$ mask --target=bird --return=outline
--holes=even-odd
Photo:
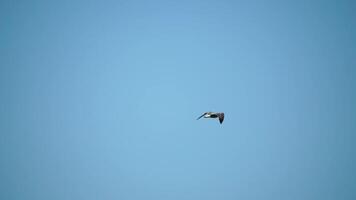
[[[203,117],[206,118],[218,118],[221,125],[223,123],[224,119],[224,113],[222,112],[206,112],[199,117],[196,119],[198,120]]]

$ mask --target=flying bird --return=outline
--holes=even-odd
[[[198,120],[203,117],[206,118],[218,118],[221,125],[223,122],[224,118],[224,114],[223,112],[219,113],[213,112],[206,112],[199,117],[196,119]]]

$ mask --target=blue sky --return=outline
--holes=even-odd
[[[284,199],[356,199],[355,153],[356,131],[356,68],[356,4],[352,1],[134,1],[65,1],[1,1],[0,6],[0,80],[1,96],[0,115],[0,199],[82,199],[158,200],[206,199]],[[195,119],[205,111],[225,111],[226,118],[221,126],[217,120]]]

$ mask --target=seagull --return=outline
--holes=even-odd
[[[222,125],[224,118],[224,114],[223,112],[219,113],[213,112],[206,112],[199,117],[196,119],[198,120],[203,117],[206,118],[219,118],[220,125],[221,123]]]

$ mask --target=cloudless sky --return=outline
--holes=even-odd
[[[120,200],[207,200],[266,199],[277,200],[356,199],[356,171],[356,3],[350,0],[330,1],[204,1],[72,1],[68,0],[58,1],[5,1],[0,4],[0,199],[13,200],[115,199]],[[221,126],[216,119],[195,119],[206,111],[225,112],[225,121]]]

